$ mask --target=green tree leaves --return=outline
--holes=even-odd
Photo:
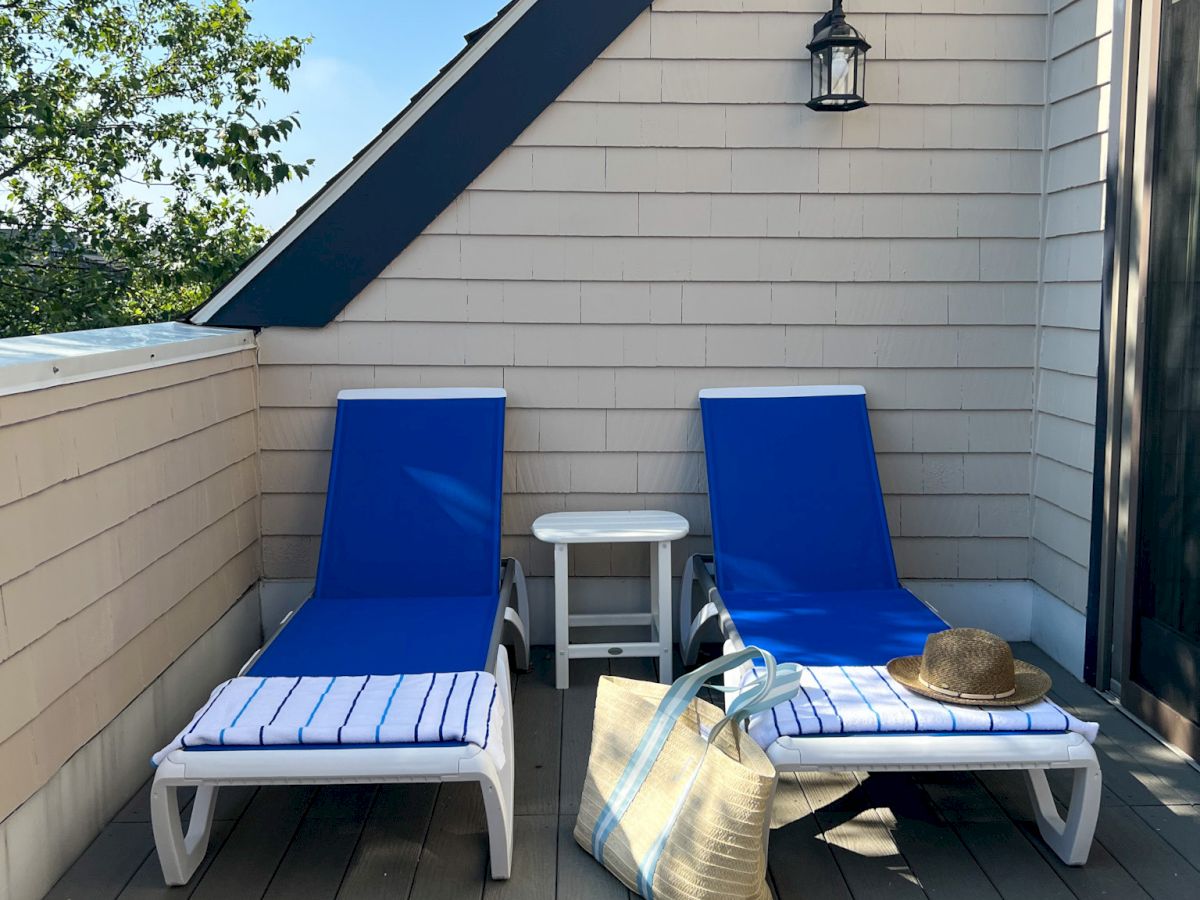
[[[292,37],[273,40],[254,35],[244,0],[0,0],[0,315],[0,336],[153,321],[176,317],[200,302],[268,237],[264,229],[254,225],[245,198],[268,192],[286,180],[307,176],[310,161],[298,164],[283,157],[282,144],[299,123],[294,116],[273,119],[265,114],[267,91],[286,91],[307,41]]]

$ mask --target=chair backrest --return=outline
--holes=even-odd
[[[314,596],[328,598],[478,596],[497,591],[499,578],[505,392],[500,389],[380,389],[342,391],[339,396],[323,530]]]
[[[898,582],[867,413],[865,390],[857,386],[712,389],[700,392],[718,587],[723,591],[807,592],[896,588]]]

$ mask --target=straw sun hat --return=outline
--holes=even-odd
[[[1040,668],[1014,658],[1007,642],[990,632],[972,628],[955,628],[929,635],[922,655],[897,658],[886,664],[889,674],[906,688],[924,696],[947,703],[975,706],[1009,707],[1030,703],[1043,697],[1051,687],[1051,677]]]

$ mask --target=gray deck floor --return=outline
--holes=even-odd
[[[646,678],[653,674],[639,660],[575,662],[571,691],[554,690],[548,653],[542,650],[532,673],[519,675],[515,697],[518,748],[516,842],[513,878],[506,883],[487,880],[484,818],[477,787],[471,785],[240,789],[223,790],[213,844],[202,868],[186,888],[163,888],[148,821],[148,786],[131,800],[47,896],[80,900],[283,898],[382,898],[623,900],[628,893],[576,846],[571,834],[589,746],[595,679],[603,672]],[[1052,670],[1057,701],[1102,724],[1098,743],[1106,783],[1097,839],[1088,866],[1076,870],[1061,866],[1035,835],[1021,777],[1013,773],[929,775],[787,775],[782,780],[770,850],[770,877],[779,900],[838,898],[1097,898],[1200,898],[1200,775],[1032,647],[1020,646],[1017,653]]]

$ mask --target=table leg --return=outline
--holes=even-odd
[[[671,563],[671,541],[659,541],[655,556],[656,562],[654,576],[655,585],[652,589],[652,595],[656,595],[660,650],[659,666],[660,682],[667,685],[672,682],[673,633]]]
[[[569,688],[569,624],[568,581],[568,544],[560,543],[554,546],[555,633],[555,659],[556,687],[561,690]]]

